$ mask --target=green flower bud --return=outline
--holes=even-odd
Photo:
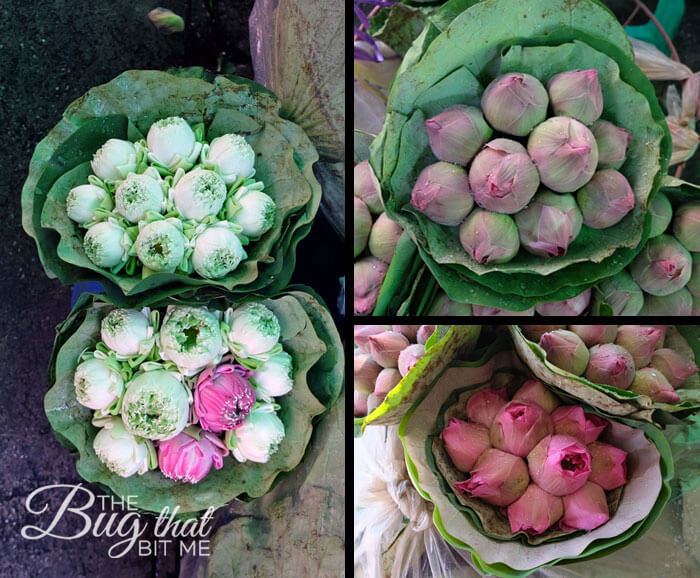
[[[628,272],[624,270],[613,276],[605,279],[597,286],[597,291],[601,300],[612,308],[613,316],[633,316],[638,315],[644,304],[644,294],[640,288]]]
[[[400,236],[403,231],[401,227],[387,216],[386,213],[382,213],[377,219],[371,229],[368,246],[371,254],[375,257],[387,263],[390,263]]]
[[[700,253],[691,253],[692,260],[692,264],[691,275],[689,280],[685,287],[685,288],[689,290],[693,297],[700,297]]]
[[[436,116],[426,120],[425,124],[432,151],[439,160],[458,164],[466,166],[480,148],[491,136],[493,132],[484,119],[481,110],[475,107],[460,104],[451,107]]]
[[[676,239],[689,251],[700,251],[700,202],[695,202],[682,205],[676,209],[673,221],[673,233]]]
[[[429,309],[426,313],[427,316],[472,316],[472,308],[470,304],[466,303],[461,303],[453,301],[441,290],[434,299]]]
[[[631,264],[629,268],[631,275],[638,285],[647,293],[657,296],[664,296],[675,292],[686,285],[691,275],[691,255],[676,239],[668,235],[662,235],[650,240]]]
[[[514,221],[509,215],[477,209],[463,222],[459,229],[459,236],[462,246],[469,255],[480,264],[493,263],[504,263],[510,261],[517,253],[519,249],[518,230]]]
[[[380,185],[368,161],[362,161],[354,167],[353,185],[354,187],[354,196],[360,198],[367,206],[372,214],[378,214],[384,211],[381,198],[381,192]]]
[[[563,72],[552,77],[548,84],[548,92],[555,115],[571,117],[587,125],[591,124],[600,117],[603,106],[603,97],[596,69],[588,70],[574,70]]]
[[[651,216],[651,226],[649,238],[654,238],[664,233],[671,222],[673,215],[673,210],[670,201],[666,195],[659,191],[656,194],[653,199],[649,204],[648,209]]]
[[[516,136],[525,136],[537,125],[545,120],[549,101],[547,92],[539,80],[529,74],[515,73],[509,73],[494,79],[487,87],[482,95],[481,104],[484,115],[493,128],[499,131]]]
[[[628,391],[642,395],[647,395],[654,401],[660,403],[676,403],[680,401],[679,397],[663,374],[657,369],[649,367],[636,370],[634,379]]]
[[[595,229],[604,229],[617,223],[634,208],[635,200],[634,193],[626,178],[620,173],[613,169],[604,169],[595,173],[589,182],[580,189],[576,196],[577,203],[581,211],[584,224]]]
[[[584,343],[575,333],[567,330],[556,330],[542,335],[539,344],[545,352],[547,360],[554,365],[564,370],[579,376],[583,374],[589,361],[589,352]]]
[[[664,296],[645,295],[644,305],[638,314],[641,316],[675,316],[679,317],[691,315],[693,310],[693,296],[685,287],[675,292]]]
[[[599,120],[592,125],[591,129],[597,144],[598,152],[598,168],[608,168],[619,169],[625,161],[628,148],[632,139],[631,133],[624,129],[604,120]]]

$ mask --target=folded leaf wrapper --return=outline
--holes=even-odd
[[[271,294],[281,291],[288,283],[294,268],[296,245],[309,231],[320,202],[321,188],[311,169],[319,156],[301,127],[279,117],[280,103],[271,92],[250,80],[229,76],[216,76],[198,67],[167,72],[143,70],[127,71],[108,83],[91,89],[67,108],[62,119],[37,146],[30,162],[29,174],[22,191],[23,228],[35,241],[46,274],[67,284],[83,281],[100,281],[115,304],[127,306],[143,305],[148,297],[155,299],[208,286],[216,286],[238,293],[261,291]],[[232,272],[217,281],[178,273],[156,273],[146,277],[115,274],[94,265],[84,253],[81,229],[67,216],[65,202],[70,189],[87,181],[92,155],[110,138],[141,140],[155,121],[170,116],[181,116],[191,124],[204,123],[207,140],[228,133],[242,134],[256,153],[256,178],[264,183],[266,193],[276,202],[275,226],[247,247],[248,257]]]
[[[481,572],[503,576],[526,576],[539,567],[571,560],[581,560],[603,556],[639,538],[660,514],[671,493],[669,482],[674,474],[670,450],[662,433],[650,424],[606,416],[614,423],[609,429],[609,440],[628,452],[629,481],[622,491],[616,510],[610,521],[590,532],[551,536],[552,540],[536,545],[524,543],[517,539],[509,540],[497,511],[483,509],[481,515],[459,502],[435,462],[442,457],[433,453],[433,439],[440,434],[444,410],[464,401],[466,396],[489,384],[500,384],[512,379],[512,373],[526,375],[527,371],[513,351],[502,351],[475,362],[455,362],[435,382],[425,397],[417,402],[405,416],[399,428],[404,447],[408,471],[416,488],[424,498],[434,504],[433,520],[445,540],[455,547],[471,550],[473,563]]]
[[[201,482],[194,484],[177,482],[165,477],[158,469],[124,479],[108,470],[94,453],[93,440],[98,430],[91,424],[92,412],[77,401],[73,384],[74,372],[83,351],[92,348],[100,338],[100,321],[114,306],[103,296],[83,294],[65,322],[59,326],[49,369],[49,380],[52,385],[45,398],[45,411],[57,438],[66,448],[78,452],[77,471],[85,480],[98,483],[118,496],[135,496],[137,508],[160,513],[164,507],[180,506],[180,513],[190,513],[221,506],[237,497],[255,498],[263,495],[272,488],[281,473],[293,470],[303,458],[316,419],[337,401],[342,388],[344,362],[341,342],[329,313],[311,294],[300,290],[291,291],[273,298],[251,296],[244,301],[260,301],[272,310],[280,322],[282,347],[292,356],[294,385],[292,391],[275,400],[281,407],[278,414],[285,426],[285,438],[267,463],[236,462],[231,456],[225,457],[222,470],[212,470]],[[241,304],[220,296],[207,302],[166,300],[154,306],[164,307],[170,304],[206,305],[213,310]]]

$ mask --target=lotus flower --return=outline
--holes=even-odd
[[[105,345],[117,354],[117,358],[125,358],[140,354],[148,354],[154,343],[153,337],[154,330],[149,317],[145,312],[132,309],[112,309],[102,320],[100,326],[100,336]]]
[[[369,235],[372,225],[372,219],[369,210],[366,205],[361,199],[354,197],[354,211],[353,215],[354,233],[354,258],[358,257],[366,248]]]
[[[381,199],[381,190],[380,185],[368,161],[363,161],[355,165],[353,178],[354,196],[362,200],[367,206],[372,214],[379,214],[384,211]]]
[[[378,399],[384,399],[389,392],[401,381],[402,377],[397,368],[384,368],[377,376],[373,393]]]
[[[466,411],[469,421],[490,427],[496,417],[508,401],[508,396],[505,388],[495,389],[488,387],[477,392],[470,396],[466,405]]]
[[[172,171],[180,168],[187,170],[193,166],[202,148],[202,144],[196,141],[195,135],[192,129],[184,119],[179,117],[169,117],[157,121],[151,125],[146,138],[149,152],[149,160]]]
[[[677,208],[674,215],[673,224],[673,233],[675,237],[688,251],[695,252],[700,251],[700,203],[695,202],[693,203],[687,203]]]
[[[600,117],[603,107],[603,97],[596,69],[587,70],[572,70],[557,74],[550,79],[547,89],[555,115],[571,117],[587,125],[591,124]]]
[[[550,118],[535,127],[528,139],[527,149],[539,172],[542,184],[551,190],[562,193],[569,193],[577,190],[590,180],[596,169],[598,161],[598,151],[594,136],[588,128],[578,121],[567,117],[560,116]]]
[[[673,209],[668,197],[659,191],[648,205],[648,209],[651,216],[651,225],[649,238],[654,238],[664,233],[671,222],[673,215]]]
[[[591,473],[589,477],[589,481],[598,485],[605,490],[611,490],[623,485],[628,482],[627,473],[627,466],[626,462],[627,452],[612,445],[605,443],[596,441],[588,445],[587,448],[591,456]]]
[[[137,165],[137,152],[134,144],[126,140],[116,139],[113,138],[106,141],[96,152],[91,161],[91,168],[96,176],[105,181],[109,181],[113,182],[125,179],[129,173],[136,171]]]
[[[550,414],[560,405],[559,399],[538,380],[533,378],[526,381],[513,395],[512,401],[519,401],[537,404]]]
[[[131,239],[124,228],[111,218],[106,221],[99,222],[91,226],[87,231],[83,239],[83,248],[87,257],[97,266],[108,269],[121,266],[128,260],[129,251],[132,245]]]
[[[283,350],[277,354],[273,355],[259,367],[250,374],[250,381],[255,390],[256,398],[271,402],[273,398],[285,395],[292,390],[294,385],[293,370],[293,361],[291,356]]]
[[[452,417],[441,433],[445,448],[456,468],[463,472],[469,472],[474,466],[480,455],[491,446],[488,429],[482,425],[466,422]]]
[[[385,213],[381,213],[377,219],[371,229],[368,246],[372,256],[383,261],[388,264],[391,262],[398,241],[403,231],[401,227],[394,221],[389,218]]]
[[[466,170],[459,166],[444,162],[439,162],[426,167],[421,171],[412,191],[411,202],[414,207],[425,214],[428,218],[437,223],[449,226],[458,225],[471,210],[473,206],[473,199],[469,186],[469,180]]]
[[[462,303],[451,300],[444,291],[439,290],[436,296],[433,300],[429,308],[425,313],[426,316],[448,316],[452,317],[459,316],[471,316],[473,313],[471,304],[467,303]]]
[[[508,453],[494,448],[489,448],[483,452],[470,472],[470,479],[455,483],[456,489],[472,497],[481,499],[490,504],[497,506],[507,506],[519,498],[525,491],[529,482],[527,466],[523,458]]]
[[[578,295],[569,299],[560,301],[540,303],[535,306],[535,309],[538,314],[544,316],[578,316],[582,314],[590,304],[591,290],[587,289]]]
[[[183,482],[196,483],[202,480],[209,472],[213,464],[218,469],[223,468],[223,459],[229,452],[225,445],[217,436],[207,432],[201,432],[199,438],[193,437],[187,433],[183,432],[172,438],[160,443],[158,447],[158,460],[159,468],[163,475],[171,479]]]
[[[602,344],[613,343],[617,334],[617,325],[569,325],[568,329],[578,335],[586,345],[589,348],[598,344]]]
[[[418,344],[408,345],[399,355],[398,362],[398,368],[402,377],[406,376],[414,365],[425,355],[425,349],[424,345]]]
[[[618,345],[608,343],[594,346],[590,351],[589,362],[584,375],[587,379],[595,383],[604,384],[623,389],[627,389],[634,379],[635,367],[634,360],[627,350]]]
[[[143,265],[154,272],[174,272],[182,262],[185,254],[185,247],[188,241],[183,233],[181,222],[177,219],[173,219],[159,220],[146,224],[141,228],[134,244],[135,251]]]
[[[526,457],[539,441],[553,432],[552,420],[546,410],[534,403],[515,401],[511,401],[504,406],[493,421],[490,427],[491,442],[494,447],[521,457]]]
[[[227,189],[226,184],[220,175],[213,171],[200,168],[196,168],[181,177],[169,192],[178,212],[183,219],[201,220],[208,216],[215,216],[222,208],[227,195]]]
[[[165,197],[159,181],[146,174],[137,174],[131,173],[117,188],[115,192],[115,205],[116,211],[132,223],[136,223],[146,218],[148,212],[161,213],[165,207]]]
[[[369,335],[368,340],[370,348],[370,354],[377,363],[383,367],[397,367],[400,352],[409,346],[409,341],[403,334],[391,331]]]
[[[262,404],[255,407],[245,419],[242,426],[234,430],[227,431],[225,438],[227,446],[231,449],[234,457],[240,462],[250,461],[258,463],[266,463],[278,449],[285,436],[285,428],[283,423],[276,414],[274,410],[275,406],[268,404]]]
[[[353,269],[354,281],[354,312],[358,315],[365,315],[371,313],[375,306],[384,277],[388,269],[388,264],[373,257],[366,257],[354,263]]]
[[[525,148],[517,142],[507,139],[495,139],[487,144],[472,162],[469,172],[469,182],[476,203],[483,208],[495,212],[513,214],[525,207],[535,194],[540,182],[537,169],[530,159]]]
[[[354,342],[360,350],[366,353],[370,352],[368,337],[371,335],[384,332],[392,329],[392,326],[386,325],[354,325]]]
[[[526,325],[524,324],[519,326],[521,331],[530,341],[539,342],[539,340],[544,333],[561,329],[567,329],[567,325]]]
[[[257,239],[273,227],[275,222],[276,206],[274,200],[264,192],[242,186],[233,195],[229,197],[225,203],[227,217],[230,222],[240,227],[242,234],[250,238]]]
[[[221,356],[224,350],[219,321],[212,313],[201,307],[176,306],[169,309],[163,320],[158,338],[159,351],[162,358],[173,362],[183,374],[193,375],[208,365],[217,361]]]
[[[601,300],[609,306],[612,310],[613,315],[618,316],[636,316],[640,311],[644,303],[644,294],[640,288],[628,272],[624,270],[613,276],[604,279],[597,287]]]
[[[362,417],[368,415],[368,398],[369,394],[359,391],[355,388],[354,395],[354,417]]]
[[[416,342],[418,329],[420,328],[420,325],[392,325],[391,327],[392,331],[399,332],[406,336],[410,342]]]
[[[237,364],[231,363],[232,358],[224,358],[223,362],[215,367],[209,367],[200,373],[194,392],[194,406],[195,412],[203,429],[216,433],[241,427],[245,418],[250,412],[256,399],[254,391],[248,380],[250,372]]]
[[[481,110],[475,107],[458,104],[429,119],[425,123],[429,141],[432,151],[439,160],[466,166],[479,149],[491,136],[493,131],[484,119]]]
[[[564,513],[559,524],[563,530],[574,529],[592,530],[607,522],[610,518],[606,497],[602,488],[594,483],[588,482],[576,492],[563,496]]]
[[[604,229],[617,223],[632,210],[635,204],[634,193],[626,178],[620,173],[613,169],[605,169],[596,172],[588,183],[579,190],[576,197],[577,202],[582,214],[584,224],[595,229]]]
[[[75,370],[74,379],[74,385],[76,397],[80,404],[94,410],[103,410],[108,408],[121,398],[124,388],[124,383],[121,374],[113,367],[102,359],[92,358],[80,363]]]
[[[698,372],[698,368],[694,362],[686,358],[674,350],[666,348],[662,348],[654,351],[650,363],[651,367],[661,372],[668,381],[674,388],[679,386],[688,378],[694,375]]]
[[[692,258],[689,252],[677,241],[673,237],[664,234],[650,240],[631,264],[629,268],[631,274],[636,283],[647,293],[657,296],[664,296],[675,292],[685,286],[690,278]]]
[[[354,356],[354,390],[369,394],[374,390],[376,379],[382,369],[380,365],[375,362],[371,355],[357,352]]]
[[[517,136],[525,136],[537,125],[545,120],[549,101],[548,95],[543,85],[533,76],[521,73],[509,73],[495,79],[486,87],[481,100],[481,107],[488,122],[498,131]]]
[[[523,531],[533,535],[541,534],[561,518],[563,511],[563,503],[561,498],[548,493],[535,484],[531,482],[524,494],[507,508],[507,515],[512,533]]]
[[[551,417],[555,434],[573,437],[584,445],[587,445],[596,440],[606,427],[608,422],[604,419],[592,414],[584,412],[583,408],[579,405],[571,405],[569,406],[562,406],[558,408],[552,413]]]
[[[202,163],[205,168],[214,169],[223,179],[226,184],[230,185],[240,178],[246,179],[252,177],[255,173],[254,167],[255,157],[255,151],[242,135],[228,133],[213,139],[210,144],[203,147],[202,154]]]
[[[469,255],[480,264],[493,263],[504,263],[510,261],[517,253],[519,249],[518,230],[514,221],[510,216],[477,209],[463,222],[459,229],[459,236],[462,246]]]
[[[122,477],[129,477],[137,473],[141,476],[156,465],[155,450],[151,441],[131,434],[126,429],[122,420],[118,417],[108,417],[102,424],[104,427],[98,431],[93,441],[93,448],[98,458],[109,470]]]
[[[527,208],[515,215],[515,219],[521,244],[528,252],[545,257],[562,256],[566,254],[568,246],[579,234],[583,221],[581,213],[572,195],[560,195],[547,191],[541,191],[534,198]]]
[[[544,490],[556,496],[564,496],[572,493],[581,488],[587,481],[591,471],[591,457],[584,444],[569,436],[563,435],[551,435],[542,439],[527,456],[529,472],[532,480]]]
[[[631,392],[650,397],[653,401],[661,403],[676,403],[680,401],[679,397],[664,375],[658,370],[652,367],[645,367],[636,371],[634,379],[629,389]]]
[[[693,312],[694,308],[694,299],[691,293],[685,288],[681,288],[673,293],[665,296],[646,295],[643,307],[638,314],[641,316],[655,316],[678,317],[690,316]]]
[[[75,187],[70,190],[66,199],[66,212],[69,218],[80,224],[88,223],[96,219],[95,211],[99,208],[109,211],[114,207],[112,197],[101,187],[91,184],[83,184]]]
[[[566,330],[556,330],[542,335],[539,344],[545,352],[547,361],[558,367],[575,375],[583,375],[589,360],[589,352],[582,340],[573,332]]]
[[[434,325],[421,325],[418,329],[416,336],[416,340],[418,344],[424,345],[433,334],[435,332],[436,326]]]
[[[626,159],[627,151],[632,140],[632,136],[630,132],[607,121],[603,120],[598,120],[592,125],[591,129],[597,144],[598,152],[598,168],[608,168],[619,169]]]
[[[631,325],[619,325],[615,343],[628,351],[634,360],[635,368],[639,368],[646,367],[650,362],[654,351],[659,343],[663,338],[665,334],[665,330],[661,328],[653,326]]]

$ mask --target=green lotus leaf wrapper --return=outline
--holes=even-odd
[[[382,187],[382,196],[387,213],[411,234],[422,258],[452,300],[521,311],[541,302],[572,298],[601,279],[621,271],[641,249],[649,234],[648,204],[659,187],[670,157],[670,135],[651,83],[633,61],[633,52],[622,27],[609,10],[597,1],[536,0],[524,3],[511,0],[450,0],[433,15],[405,57],[391,87],[383,129],[372,144],[370,161]],[[478,106],[485,86],[500,74],[517,71],[533,75],[545,84],[553,75],[567,70],[596,68],[604,97],[603,118],[629,131],[633,137],[627,158],[620,170],[628,179],[635,194],[635,208],[613,227],[597,230],[585,226],[564,256],[548,259],[520,251],[511,262],[481,265],[466,254],[459,241],[458,229],[435,224],[410,205],[411,190],[422,168],[437,161],[431,152],[424,120],[455,104]]]
[[[545,540],[510,534],[509,526],[495,509],[459,499],[451,486],[451,464],[435,443],[448,417],[459,414],[471,394],[486,386],[509,386],[509,391],[529,375],[527,369],[512,349],[500,342],[481,352],[480,358],[471,362],[452,362],[404,416],[399,428],[399,435],[403,444],[408,473],[414,485],[423,498],[433,503],[433,522],[445,540],[454,547],[471,551],[473,564],[484,574],[516,578],[525,577],[541,567],[600,558],[640,538],[652,525],[671,496],[671,482],[674,472],[671,451],[661,431],[652,424],[612,416],[603,412],[598,414],[614,422],[616,443],[623,439],[628,452],[635,452],[635,466],[630,469],[630,482],[621,492],[613,492],[608,498],[615,512],[610,521],[592,532],[579,532],[563,535],[557,531],[550,531]],[[552,389],[565,403],[578,402],[560,390]]]
[[[152,292],[154,299],[187,291],[191,293],[209,285],[238,293],[261,292],[273,294],[282,290],[288,283],[294,270],[296,245],[309,231],[320,202],[321,188],[311,169],[319,156],[301,128],[280,116],[280,102],[270,91],[249,80],[231,76],[216,76],[199,68],[165,71],[129,70],[106,84],[91,89],[67,108],[62,119],[37,146],[30,162],[29,174],[22,191],[23,228],[36,242],[41,262],[47,274],[67,284],[91,280],[101,281],[114,304],[129,306],[141,305],[146,298],[143,293]],[[82,231],[66,215],[65,201],[70,188],[87,182],[92,155],[109,138],[141,140],[155,121],[170,116],[181,116],[192,125],[203,123],[207,141],[226,133],[243,134],[256,153],[256,178],[264,183],[266,193],[276,202],[275,226],[245,248],[249,257],[222,279],[213,280],[177,273],[156,273],[149,276],[118,274],[97,267],[87,257],[82,246]]]
[[[381,404],[364,417],[354,419],[355,426],[363,430],[368,425],[385,425],[398,424],[406,412],[453,358],[469,354],[475,346],[479,336],[481,327],[477,325],[438,325],[435,331],[425,344],[426,353],[388,394]]]
[[[595,383],[582,376],[576,376],[552,364],[547,360],[545,351],[537,344],[527,339],[518,326],[514,325],[509,327],[515,349],[522,360],[536,377],[547,384],[610,415],[622,416],[654,423],[677,423],[679,419],[700,411],[700,378],[696,374],[687,379],[676,389],[681,401],[675,404],[653,402],[648,396],[635,393],[608,385]],[[664,346],[675,350],[688,359],[693,359],[697,365],[700,361],[700,340],[695,326],[669,326],[667,332]]]
[[[177,482],[167,478],[158,470],[123,478],[111,472],[97,457],[93,448],[93,441],[98,431],[92,424],[92,412],[77,401],[73,384],[73,376],[81,354],[87,348],[93,348],[100,338],[100,321],[114,307],[104,295],[82,294],[66,321],[59,326],[51,357],[48,375],[51,386],[45,398],[45,410],[56,437],[65,447],[78,454],[77,471],[85,480],[99,484],[117,496],[136,496],[136,506],[144,511],[160,512],[165,507],[179,506],[181,514],[191,514],[208,508],[221,506],[237,497],[251,499],[264,495],[288,472],[295,468],[303,458],[315,423],[339,398],[343,383],[344,361],[340,339],[328,310],[307,287],[298,286],[270,299],[253,295],[240,300],[219,294],[205,303],[200,300],[166,299],[153,305],[160,308],[172,304],[205,305],[211,309],[224,309],[251,301],[261,301],[275,313],[281,325],[280,343],[293,360],[294,387],[291,392],[275,400],[281,406],[278,415],[285,427],[285,438],[267,463],[237,462],[230,455],[224,458],[223,469],[213,470],[198,484]]]

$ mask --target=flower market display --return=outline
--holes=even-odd
[[[280,102],[269,90],[246,79],[230,76],[216,76],[197,68],[170,71],[127,71],[107,84],[93,88],[67,108],[62,120],[36,148],[22,193],[23,227],[35,240],[46,273],[66,283],[99,280],[114,303],[129,306],[145,304],[144,293],[156,298],[209,286],[220,287],[240,294],[264,289],[274,294],[287,286],[294,268],[296,243],[308,233],[320,201],[321,190],[311,168],[319,156],[302,129],[279,116]]]

